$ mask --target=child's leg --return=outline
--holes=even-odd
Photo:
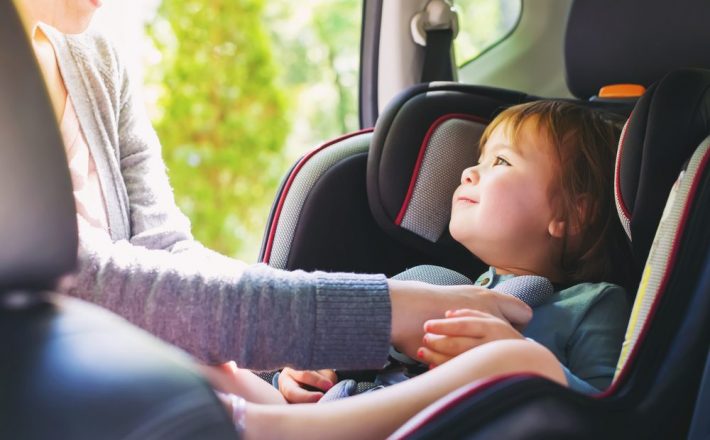
[[[246,437],[263,439],[270,438],[331,438],[336,436],[340,439],[384,438],[425,407],[446,394],[472,381],[500,374],[530,372],[563,384],[567,383],[560,364],[551,352],[539,344],[526,340],[499,340],[479,346],[426,373],[409,380],[373,393],[368,393],[320,405],[305,404],[296,406],[248,405],[246,415]]]
[[[257,376],[249,370],[238,368],[234,362],[229,362],[224,364],[215,366],[201,366],[201,371],[209,381],[215,389],[223,392],[235,394],[242,397],[250,402],[265,404],[285,404],[287,403],[283,395],[270,384]]]

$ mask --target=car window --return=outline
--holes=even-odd
[[[519,19],[521,11],[521,0],[454,0],[454,6],[458,12],[459,32],[454,42],[455,57],[458,66],[463,66],[474,59],[486,50],[504,39],[515,27]]]
[[[145,103],[162,144],[163,154],[178,205],[190,219],[195,236],[208,247],[249,262],[256,260],[264,228],[277,187],[291,164],[306,151],[333,137],[359,128],[357,105],[362,0],[246,1],[215,2],[186,0],[126,0],[121,2],[106,2],[105,20],[97,17],[96,26],[122,48],[124,57],[134,57],[135,64],[128,67],[142,86]]]

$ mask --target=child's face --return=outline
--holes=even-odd
[[[453,237],[486,263],[502,270],[512,269],[513,273],[542,272],[537,266],[549,260],[554,249],[550,234],[552,226],[558,226],[551,200],[553,178],[558,172],[558,162],[546,137],[540,134],[535,124],[528,121],[521,128],[517,144],[509,138],[505,123],[499,125],[493,132],[483,148],[478,164],[463,171],[460,185],[455,192],[453,198],[450,231]]]

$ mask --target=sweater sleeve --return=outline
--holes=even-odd
[[[325,368],[380,368],[386,360],[389,345],[391,309],[386,279],[381,275],[332,274],[319,272],[283,271],[261,265],[250,266],[239,275],[226,258],[218,262],[193,258],[192,251],[175,254],[165,251],[147,249],[122,240],[90,249],[82,242],[80,253],[80,270],[74,278],[65,284],[65,292],[109,309],[164,340],[182,348],[205,363],[217,363],[234,360],[242,367],[253,369],[270,369],[288,365],[302,369]]]
[[[169,182],[161,151],[161,146],[157,135],[145,111],[144,105],[135,98],[126,70],[116,56],[117,74],[115,80],[120,91],[116,118],[118,122],[118,145],[120,164],[120,177],[127,193],[130,243],[154,249],[167,249],[173,251],[180,251],[201,246],[193,238],[189,221],[176,204],[172,188]]]

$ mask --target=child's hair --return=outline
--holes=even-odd
[[[527,122],[533,123],[542,135],[547,137],[557,157],[560,171],[552,191],[553,200],[566,222],[560,266],[567,277],[566,282],[625,281],[622,274],[613,274],[614,262],[627,244],[621,224],[617,217],[613,194],[613,174],[617,145],[621,129],[621,121],[613,121],[613,116],[578,105],[563,101],[545,100],[522,104],[510,107],[501,112],[487,127],[480,140],[480,146],[483,147],[494,129],[502,124],[512,139],[517,143],[521,128]],[[569,229],[576,224],[580,234],[576,241],[579,245],[572,249],[568,240]],[[578,208],[579,200],[584,200],[584,208],[581,213]]]

